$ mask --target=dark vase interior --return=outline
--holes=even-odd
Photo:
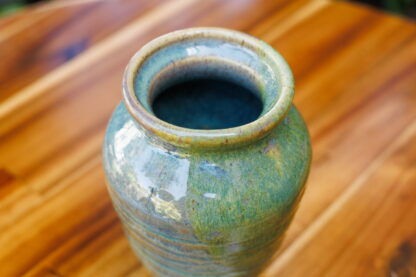
[[[263,106],[262,102],[255,93],[240,85],[226,80],[210,79],[199,79],[184,82],[171,86],[160,92],[153,102],[152,107],[154,114],[160,119],[177,126],[194,129],[225,129],[240,126],[252,122],[258,118],[262,112]]]

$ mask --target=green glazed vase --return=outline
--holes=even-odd
[[[311,147],[307,129],[301,116],[293,105],[294,83],[291,71],[284,59],[267,44],[251,36],[235,31],[216,28],[194,28],[169,33],[152,41],[140,49],[127,66],[123,81],[123,101],[115,110],[109,123],[105,138],[103,157],[108,187],[114,206],[122,222],[127,237],[133,250],[146,267],[156,276],[256,276],[268,262],[277,249],[301,199],[311,160]]]

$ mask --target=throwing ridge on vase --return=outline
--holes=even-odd
[[[301,199],[311,160],[311,146],[306,126],[301,116],[293,105],[294,83],[291,71],[284,59],[271,47],[258,39],[236,31],[216,28],[193,28],[169,33],[152,41],[139,50],[127,66],[123,81],[123,101],[115,110],[108,126],[103,151],[104,166],[110,194],[132,248],[144,265],[156,276],[257,276],[277,249]]]

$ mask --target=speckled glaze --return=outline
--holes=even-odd
[[[282,57],[264,42],[245,34],[229,30],[213,28],[196,28],[173,32],[153,40],[141,49],[131,60],[126,69],[123,82],[124,102],[117,107],[110,121],[106,134],[103,152],[105,170],[110,194],[133,250],[148,269],[157,276],[254,276],[259,273],[278,247],[295,211],[303,192],[311,158],[311,147],[305,123],[292,103],[294,84],[290,69]],[[226,129],[209,130],[189,129],[170,124],[157,118],[152,110],[152,102],[161,90],[176,83],[200,78],[205,76],[229,80],[240,84],[257,93],[263,104],[263,110],[259,118],[245,125]]]

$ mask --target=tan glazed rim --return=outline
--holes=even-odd
[[[124,102],[130,114],[141,126],[165,141],[176,146],[187,148],[205,148],[210,149],[222,147],[235,147],[247,144],[263,137],[279,124],[290,108],[294,94],[294,84],[292,72],[283,57],[274,50],[271,46],[256,38],[240,32],[221,28],[190,28],[169,33],[153,40],[141,48],[130,60],[125,71],[123,81],[123,94]],[[134,85],[136,76],[140,73],[140,69],[150,56],[174,43],[190,40],[195,40],[200,38],[220,40],[226,43],[232,43],[255,52],[259,56],[259,60],[272,63],[277,70],[274,70],[273,82],[279,82],[276,91],[272,93],[277,98],[271,108],[254,121],[237,127],[225,129],[204,130],[184,128],[163,121],[147,110],[137,97]]]

